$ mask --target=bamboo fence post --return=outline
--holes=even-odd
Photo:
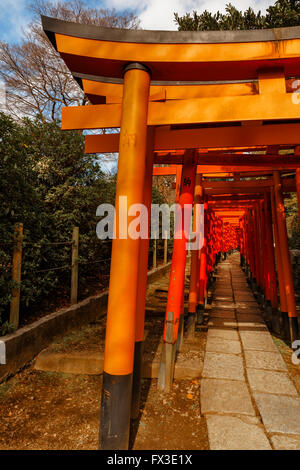
[[[72,262],[71,283],[71,304],[75,304],[77,303],[78,295],[78,264],[79,242],[79,227],[74,227],[73,229],[72,242]]]

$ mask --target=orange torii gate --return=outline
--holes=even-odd
[[[120,133],[86,136],[86,153],[119,152],[116,198],[116,237],[113,241],[107,319],[101,412],[100,445],[102,449],[128,449],[130,417],[136,417],[138,411],[144,322],[148,245],[144,240],[121,237],[119,233],[120,197],[126,196],[130,205],[143,203],[150,208],[153,163],[182,165],[182,181],[189,168],[191,182],[195,180],[195,199],[205,204],[205,245],[194,258],[197,301],[205,302],[208,275],[212,270],[222,243],[220,219],[240,236],[243,256],[258,287],[266,290],[270,269],[267,259],[259,257],[267,238],[270,251],[270,223],[274,230],[280,294],[280,305],[292,341],[297,335],[297,322],[283,206],[283,192],[296,190],[295,180],[281,178],[281,171],[292,171],[299,168],[300,110],[294,99],[294,78],[299,75],[300,55],[300,27],[257,31],[187,32],[138,31],[102,28],[42,17],[44,31],[90,100],[90,105],[62,109],[62,129],[101,129],[120,128]],[[172,304],[169,291],[168,305],[172,310],[166,317],[166,328],[171,324],[170,347],[166,349],[166,376],[171,384],[174,352],[183,318],[182,275],[186,254],[185,239],[179,243],[174,244],[172,270],[180,285],[177,302]],[[237,216],[230,215],[234,207],[226,207],[226,217],[218,217],[210,200],[246,202],[253,199]],[[205,181],[196,175],[196,165],[201,165],[200,173],[233,174],[235,181]],[[183,184],[177,184],[179,202],[185,198],[192,199],[192,183],[187,191]],[[259,171],[272,177],[260,180],[238,180],[251,173],[259,175]],[[271,206],[272,216],[265,225],[263,214],[266,207],[269,215]],[[297,169],[297,189],[300,198],[299,174]],[[232,246],[239,244],[236,236]],[[266,194],[263,200],[255,196]],[[127,226],[131,219],[126,213]],[[177,169],[178,183],[181,170]],[[213,232],[218,227],[218,236]]]

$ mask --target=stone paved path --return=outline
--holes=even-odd
[[[208,332],[201,386],[201,413],[206,416],[210,446],[212,450],[242,449],[246,450],[281,449],[300,449],[300,398],[287,370],[285,363],[274,342],[262,318],[260,309],[248,286],[245,276],[239,265],[239,253],[234,253],[226,260],[219,264],[218,268]]]

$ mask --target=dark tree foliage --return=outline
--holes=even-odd
[[[175,22],[178,26],[178,30],[186,31],[232,30],[240,30],[263,29],[279,27],[297,26],[300,25],[300,0],[277,0],[274,5],[269,7],[264,16],[260,10],[257,14],[250,6],[245,12],[239,10],[231,4],[227,4],[225,13],[218,12],[214,14],[206,10],[202,14],[195,11],[191,14],[187,13],[181,17],[175,12]]]
[[[102,203],[114,203],[115,191],[115,177],[102,172],[97,156],[84,154],[84,137],[78,132],[62,132],[58,123],[54,122],[48,123],[37,117],[35,121],[25,120],[20,124],[15,122],[4,114],[0,114],[0,263],[0,325],[8,319],[8,312],[12,286],[11,281],[12,238],[14,222],[24,222],[24,238],[21,291],[21,313],[26,316],[34,306],[46,304],[53,294],[69,297],[70,269],[58,271],[43,271],[47,269],[71,264],[71,246],[51,244],[71,240],[73,226],[80,226],[80,270],[79,275],[81,292],[88,283],[89,277],[107,273],[109,264],[101,263],[95,261],[110,257],[110,244],[97,239],[95,231],[97,222],[96,213],[97,206]]]
[[[13,227],[16,222],[22,222],[24,226],[24,235],[21,288],[21,323],[44,311],[50,311],[69,299],[70,285],[71,246],[61,244],[71,241],[73,227],[78,226],[80,231],[79,248],[79,294],[82,299],[89,295],[91,282],[96,289],[105,288],[109,277],[111,246],[111,240],[100,241],[96,235],[96,225],[99,220],[96,216],[96,208],[103,203],[114,204],[116,175],[104,173],[101,168],[101,156],[84,154],[84,136],[78,131],[62,131],[58,122],[45,122],[40,116],[33,120],[25,119],[21,122],[16,122],[5,114],[0,113],[0,281],[0,336],[8,331],[9,308],[13,284],[11,278],[11,272]],[[161,203],[165,201],[162,195],[154,188],[153,194],[154,202]],[[61,270],[47,270],[58,267],[66,267]]]

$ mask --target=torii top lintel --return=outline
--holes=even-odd
[[[150,68],[152,81],[162,83],[183,81],[190,82],[202,80],[212,81],[217,80],[244,80],[257,78],[257,70],[272,67],[284,68],[286,78],[299,75],[300,65],[300,27],[280,28],[264,30],[238,31],[215,31],[195,32],[128,30],[73,23],[47,17],[42,17],[43,28],[51,42],[64,60],[74,76],[84,74],[101,77],[111,82],[122,81],[123,68],[129,63],[137,61]]]

